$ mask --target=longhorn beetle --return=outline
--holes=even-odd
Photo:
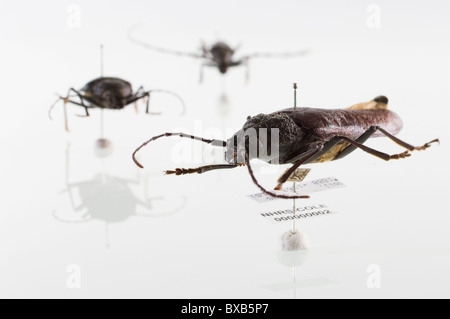
[[[357,148],[382,159],[386,161],[409,157],[412,151],[427,149],[431,144],[440,141],[435,139],[418,147],[409,144],[394,136],[402,129],[402,121],[398,115],[387,109],[388,99],[384,96],[379,96],[371,101],[354,105],[346,109],[296,108],[294,103],[294,108],[285,109],[269,114],[261,114],[248,118],[242,129],[226,141],[212,139],[206,139],[182,133],[166,133],[151,138],[136,149],[131,157],[139,167],[144,168],[137,160],[135,156],[138,151],[149,143],[162,137],[176,136],[189,138],[215,146],[226,148],[225,159],[228,164],[209,165],[196,168],[168,170],[166,174],[182,175],[196,173],[200,174],[212,170],[233,168],[246,165],[253,182],[265,193],[277,198],[310,198],[306,195],[292,195],[280,194],[266,189],[258,183],[251,167],[250,159],[257,158],[273,165],[275,159],[277,164],[294,164],[278,180],[275,190],[281,190],[282,186],[300,165],[310,163],[320,163],[340,159],[346,156]],[[370,137],[379,137],[384,136],[406,149],[403,153],[390,155],[371,148],[362,144]],[[270,139],[272,135],[268,133],[274,129],[278,132],[279,145],[277,154],[272,154],[269,146],[267,152],[261,152],[262,139]],[[250,129],[255,129],[258,134],[256,139],[251,140],[246,134]],[[252,152],[253,148],[257,148],[257,152]],[[294,83],[294,93],[297,87]]]
[[[282,58],[300,56],[308,54],[309,50],[280,53],[254,53],[245,55],[238,59],[234,58],[235,52],[239,49],[239,45],[233,48],[225,42],[219,41],[209,47],[204,44],[202,44],[201,52],[187,52],[168,49],[153,45],[137,39],[133,37],[132,32],[140,25],[138,25],[129,30],[128,36],[131,41],[141,46],[158,52],[180,56],[184,56],[203,60],[200,71],[200,83],[203,79],[203,67],[216,67],[222,75],[228,72],[228,68],[243,65],[247,67],[246,77],[247,81],[249,77],[249,60],[256,57],[271,58]]]

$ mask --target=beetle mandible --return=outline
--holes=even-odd
[[[433,143],[440,143],[437,138],[421,146],[417,147],[403,141],[395,136],[402,129],[402,121],[397,114],[387,109],[388,99],[384,96],[379,96],[370,101],[354,105],[346,109],[292,108],[285,109],[269,114],[260,114],[253,117],[249,116],[242,129],[237,132],[227,141],[206,139],[182,133],[165,133],[151,138],[136,149],[131,157],[139,167],[144,168],[137,160],[135,156],[138,151],[149,143],[162,137],[176,136],[188,138],[206,143],[215,146],[226,148],[225,157],[227,164],[209,165],[196,168],[168,170],[166,174],[182,175],[196,173],[200,174],[211,170],[233,168],[246,165],[253,182],[265,193],[277,198],[309,198],[309,195],[291,195],[281,194],[265,189],[256,179],[250,163],[251,159],[256,158],[271,164],[276,160],[276,164],[293,164],[278,180],[275,190],[281,190],[283,185],[297,168],[303,164],[327,162],[343,158],[358,148],[385,161],[409,157],[411,151],[425,150]],[[363,144],[368,138],[385,136],[407,150],[401,153],[390,155],[371,148]],[[271,140],[271,130],[275,129],[279,132],[279,145],[277,154],[271,154],[270,146],[267,151],[261,150],[262,140]],[[246,131],[256,129],[257,134],[256,139],[250,140],[246,135]],[[251,152],[252,148],[256,148],[256,152]]]

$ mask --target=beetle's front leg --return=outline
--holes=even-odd
[[[199,78],[199,84],[202,84],[203,82],[204,75],[204,71],[205,63],[201,63],[200,67]]]
[[[200,65],[200,69],[199,84],[201,84],[203,83],[204,75],[204,67],[218,67],[218,66],[215,62],[211,62],[207,61],[209,62],[204,62]]]
[[[319,143],[318,143],[311,146],[308,150],[300,152],[300,158],[293,164],[291,168],[284,173],[278,180],[277,186],[273,189],[278,190],[282,190],[282,186],[297,168],[301,165],[308,161],[309,159],[315,155],[323,148],[323,144]],[[294,156],[298,158],[299,155]]]

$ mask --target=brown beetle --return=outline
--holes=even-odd
[[[282,186],[300,165],[310,163],[320,163],[340,159],[346,156],[357,148],[376,156],[386,161],[409,157],[411,151],[427,149],[431,144],[440,141],[435,139],[421,146],[417,147],[407,143],[394,136],[402,129],[402,121],[398,115],[387,109],[388,99],[384,96],[379,96],[369,102],[357,104],[346,109],[290,108],[268,114],[260,114],[253,117],[249,116],[243,128],[226,141],[205,139],[182,133],[167,133],[153,137],[136,149],[133,155],[133,159],[138,166],[143,167],[135,158],[136,153],[148,143],[164,136],[176,136],[189,138],[213,145],[226,148],[225,159],[228,164],[212,165],[188,169],[178,168],[165,173],[179,175],[195,173],[199,174],[216,169],[234,168],[239,166],[246,165],[253,181],[263,192],[277,198],[308,198],[308,195],[293,195],[279,194],[268,190],[259,184],[255,177],[250,164],[251,159],[256,158],[271,164],[294,164],[278,180],[275,190],[281,190]],[[381,137],[386,137],[408,150],[402,153],[390,155],[368,147],[362,144],[370,137]],[[273,153],[271,149],[262,150],[261,146],[268,145],[261,140],[270,141],[274,128],[278,133],[278,151]],[[249,130],[256,130],[256,139],[251,140],[248,135]],[[256,148],[256,152],[252,152],[252,148]]]

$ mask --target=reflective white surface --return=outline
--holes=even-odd
[[[449,106],[450,7],[446,1],[376,1],[381,11],[381,28],[367,28],[369,2],[351,1],[344,4],[328,1],[318,3],[293,1],[231,1],[216,3],[208,1],[118,1],[76,2],[80,11],[80,28],[67,27],[69,1],[0,2],[0,37],[1,41],[0,82],[3,112],[0,121],[0,190],[0,297],[88,298],[95,297],[192,298],[449,297],[450,245],[448,195],[449,165]],[[324,203],[340,213],[296,223],[309,240],[308,252],[281,252],[281,235],[291,228],[291,224],[272,225],[257,214],[292,207],[292,201],[281,200],[259,205],[245,196],[257,192],[245,168],[181,177],[162,175],[162,171],[179,167],[194,167],[208,162],[211,148],[172,138],[160,140],[143,150],[140,158],[146,169],[140,171],[131,160],[131,152],[149,137],[165,132],[184,131],[210,137],[224,138],[244,123],[246,116],[272,112],[292,105],[292,82],[299,82],[299,105],[329,108],[345,107],[384,94],[390,98],[389,108],[399,114],[405,123],[399,137],[417,146],[439,136],[441,143],[401,161],[384,162],[359,150],[341,161],[312,166],[308,180],[334,175],[348,187],[319,193],[297,204]],[[46,117],[56,92],[64,94],[71,85],[77,89],[100,74],[98,44],[105,44],[105,75],[120,76],[138,87],[171,89],[186,100],[187,110],[185,117],[177,117],[178,106],[169,96],[152,95],[152,109],[165,111],[161,116],[145,116],[141,103],[138,115],[131,106],[121,111],[105,111],[105,135],[114,143],[109,156],[103,157],[93,147],[99,135],[100,111],[92,110],[90,119],[76,117],[82,110],[69,106],[70,133],[64,133],[61,104],[55,109],[53,122]],[[197,50],[202,39],[209,43],[221,38],[234,45],[242,42],[241,53],[312,49],[310,56],[290,60],[263,59],[251,61],[250,83],[245,86],[245,68],[234,68],[223,78],[215,69],[205,69],[204,84],[198,85],[199,61],[155,53],[128,42],[127,29],[140,22],[145,22],[138,34],[143,40],[181,50]],[[265,186],[272,188],[285,166],[269,173],[261,163],[258,177]],[[404,151],[386,138],[368,141],[369,146],[388,153]],[[73,265],[80,271],[81,289],[71,289]],[[374,269],[379,275],[380,288],[369,288]],[[185,162],[180,162],[183,149],[191,152]]]

